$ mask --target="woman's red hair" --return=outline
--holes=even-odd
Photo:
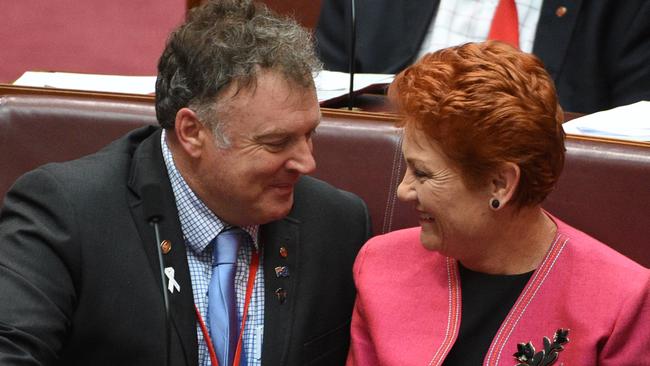
[[[519,207],[541,203],[552,190],[561,172],[564,161],[564,133],[562,128],[563,112],[558,103],[554,83],[538,58],[500,42],[489,41],[482,43],[470,43],[437,51],[427,55],[398,75],[392,85],[389,94],[396,103],[404,118],[399,123],[407,129],[416,128],[438,143],[448,157],[460,168],[465,182],[469,188],[477,188],[486,184],[489,174],[503,162],[517,163],[521,171],[521,178],[512,202]]]

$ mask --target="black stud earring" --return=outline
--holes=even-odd
[[[490,201],[490,205],[493,210],[497,210],[500,206],[500,201],[498,199],[494,198],[493,197]]]

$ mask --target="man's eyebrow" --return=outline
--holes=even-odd
[[[281,129],[279,130],[274,130],[263,133],[256,135],[253,137],[256,141],[272,139],[277,138],[284,138],[291,135],[292,134],[288,131]]]
[[[256,132],[256,137],[266,136],[281,135],[286,135],[291,133],[291,130],[286,128],[286,127],[281,124],[277,124]]]
[[[293,135],[295,131],[291,131],[281,127],[277,127],[261,133],[257,135],[253,136],[253,139],[258,140],[266,139],[281,138]],[[313,132],[317,129],[321,122],[321,114],[317,120],[314,120],[313,127],[308,132]]]

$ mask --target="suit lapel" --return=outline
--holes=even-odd
[[[157,131],[144,141],[134,153],[133,163],[129,183],[130,192],[129,201],[132,215],[139,232],[144,250],[149,260],[149,268],[157,282],[157,286],[161,286],[158,256],[155,246],[156,241],[153,228],[146,220],[144,216],[140,194],[142,187],[153,182],[161,187],[162,199],[163,218],[159,225],[161,240],[168,240],[171,244],[171,249],[167,254],[163,254],[164,268],[170,267],[174,269],[174,278],[180,287],[180,291],[168,292],[170,305],[170,313],[172,333],[171,340],[171,350],[172,360],[179,357],[174,355],[177,350],[175,344],[179,342],[187,365],[196,365],[198,360],[198,351],[196,331],[196,324],[193,295],[184,242],[174,197],[162,156],[160,141],[161,132]],[[163,297],[161,293],[160,300],[160,310],[164,311]]]
[[[562,67],[569,45],[581,8],[582,0],[544,0],[539,20],[534,43],[533,53],[542,59],[547,70],[556,81]],[[566,12],[562,15],[558,16],[558,9],[561,7],[566,7]]]
[[[299,235],[299,221],[287,216],[281,220],[262,226],[260,234],[260,240],[264,248],[265,301],[264,312],[264,330],[262,360],[262,365],[278,365],[286,363],[294,318],[294,307],[298,296],[297,289],[297,279],[300,274],[298,264],[300,256]],[[276,267],[279,271],[285,268],[288,272],[288,276],[276,275]]]

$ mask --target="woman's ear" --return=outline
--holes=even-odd
[[[194,111],[188,108],[182,108],[176,113],[175,126],[173,132],[177,143],[184,152],[191,157],[196,158],[200,156],[204,148],[206,133],[206,127],[200,120]]]
[[[519,184],[521,171],[517,164],[510,162],[505,162],[498,166],[498,167],[492,176],[491,183],[491,196],[489,204],[492,209],[497,210],[504,206],[512,200]]]

